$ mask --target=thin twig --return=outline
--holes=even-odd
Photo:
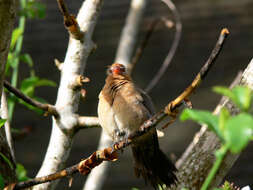
[[[62,69],[63,63],[62,63],[57,59],[55,58],[54,60],[55,64],[59,71],[63,70]]]
[[[69,14],[67,7],[64,1],[65,0],[57,0],[58,5],[61,12],[64,18],[64,24],[66,28],[70,34],[71,35],[72,35],[74,39],[78,40],[83,41],[84,34],[80,29],[79,25],[74,15]]]
[[[137,48],[135,54],[132,59],[131,62],[131,72],[132,74],[133,70],[143,54],[143,52],[148,43],[149,40],[157,26],[160,22],[163,22],[166,27],[171,28],[173,25],[174,24],[170,21],[169,23],[167,19],[163,18],[158,18],[160,19],[156,19],[152,20],[150,25],[149,26],[144,38],[143,39],[140,44]]]
[[[228,29],[224,28],[221,32],[218,40],[211,54],[208,59],[195,78],[190,86],[180,95],[174,100],[172,102],[168,110],[172,110],[178,106],[182,101],[188,97],[201,82],[207,74],[213,64],[218,56],[223,46],[225,40],[229,33]]]
[[[176,8],[176,7],[171,0],[162,0],[169,8],[172,12],[175,22],[175,29],[176,27],[175,35],[171,48],[169,52],[162,65],[157,73],[146,88],[145,90],[146,92],[150,92],[152,88],[156,85],[162,76],[165,72],[171,62],[172,58],[173,58],[179,43],[181,37],[182,29],[182,25],[181,21],[180,16]]]
[[[130,135],[127,140],[123,140],[113,145],[113,148],[109,147],[101,151],[96,151],[88,158],[73,166],[50,175],[43,177],[35,178],[27,181],[9,185],[4,189],[8,189],[8,187],[13,187],[13,189],[20,189],[29,187],[38,184],[44,183],[71,175],[79,171],[81,174],[86,175],[95,167],[102,163],[104,161],[115,161],[117,158],[117,151],[121,150],[132,143],[133,139],[140,137],[148,131],[157,126],[158,123],[168,115],[174,117],[176,113],[176,109],[181,105],[185,98],[189,97],[193,91],[200,83],[204,78],[210,69],[220,52],[226,38],[229,33],[227,29],[223,29],[217,42],[209,58],[195,78],[189,87],[185,89],[185,91],[178,97],[169,103],[166,107],[156,114],[151,118],[146,121],[140,126],[139,130]]]
[[[154,31],[160,20],[158,19],[156,19],[152,21],[148,29],[144,38],[141,42],[137,49],[136,50],[135,54],[132,59],[131,61],[132,65],[131,73],[132,73],[134,68],[135,68],[135,66],[139,61],[143,53],[144,48],[145,48],[150,38]]]
[[[32,98],[29,97],[24,94],[19,90],[18,89],[13,87],[8,81],[4,80],[4,86],[5,88],[16,96],[24,101],[29,104],[40,109],[44,110],[46,113],[46,114],[48,113],[55,116],[56,117],[58,117],[59,116],[57,111],[53,105],[48,104],[44,104],[32,99]]]

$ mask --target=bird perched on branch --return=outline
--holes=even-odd
[[[145,92],[137,88],[134,84],[131,78],[127,73],[124,65],[115,63],[109,67],[105,84],[99,96],[98,113],[99,120],[102,127],[113,140],[115,142],[127,139],[129,135],[138,130],[141,125],[154,114],[154,108],[149,96],[146,95]],[[159,148],[157,133],[155,127],[149,131],[149,132],[138,138],[133,140],[131,146],[135,163],[134,170],[137,177],[141,176],[156,189],[163,185],[169,186],[177,181],[174,172],[177,170],[173,164]]]

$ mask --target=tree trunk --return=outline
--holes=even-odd
[[[17,2],[16,0],[0,0],[0,100],[2,94],[5,69],[11,38],[11,36],[14,24],[16,14]],[[7,184],[16,180],[15,173],[15,164],[12,158],[10,151],[10,149],[6,140],[6,136],[5,133],[4,128],[3,126],[0,130],[0,174],[3,178],[4,179],[4,183]]]

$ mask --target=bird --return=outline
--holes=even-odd
[[[113,63],[108,69],[104,87],[102,89],[99,95],[98,108],[98,114],[99,122],[103,129],[112,139],[116,143],[122,140],[126,140],[132,133],[136,132],[145,121],[154,115],[155,111],[154,106],[149,96],[142,90],[136,86],[129,75],[125,66],[119,63]],[[168,187],[176,183],[177,179],[175,173],[177,169],[165,154],[160,150],[156,128],[153,128],[142,136],[132,140],[131,147],[134,160],[134,172],[137,177],[143,177],[146,184],[149,183],[155,190],[159,189],[159,185],[162,189],[164,184]]]

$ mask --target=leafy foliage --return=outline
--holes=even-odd
[[[253,118],[249,111],[251,106],[251,102],[252,92],[248,87],[244,86],[236,86],[231,90],[225,87],[215,87],[214,91],[230,98],[235,105],[240,109],[240,113],[234,116],[230,115],[229,111],[225,108],[223,108],[218,116],[213,115],[211,112],[198,110],[185,109],[179,118],[184,121],[187,120],[192,120],[197,122],[201,124],[205,124],[220,138],[222,142],[222,146],[216,153],[216,161],[212,169],[203,186],[202,185],[202,190],[206,190],[210,183],[227,151],[228,149],[233,153],[240,153],[248,144],[250,140],[253,140]],[[225,190],[225,185],[223,189]]]
[[[4,179],[2,175],[0,173],[0,189],[3,189],[4,187]]]
[[[223,87],[216,87],[215,86],[214,91],[230,98],[242,111],[246,111],[250,108],[251,96],[251,91],[248,87],[242,86],[237,86],[230,90],[229,88]]]
[[[16,175],[19,182],[25,181],[29,179],[27,176],[27,172],[23,165],[19,164],[17,164],[16,167]]]
[[[3,160],[8,164],[11,169],[14,169],[14,167],[9,159],[1,152],[0,153],[0,158],[1,156]]]
[[[6,70],[5,72],[7,76],[11,76],[11,82],[12,86],[17,87],[17,83],[19,67],[20,61],[27,64],[29,68],[30,75],[21,82],[20,90],[28,96],[44,103],[46,101],[41,98],[35,96],[35,88],[42,86],[57,86],[54,82],[47,79],[43,79],[37,76],[36,75],[34,69],[33,70],[34,63],[31,56],[27,53],[21,54],[22,44],[26,18],[43,18],[45,15],[45,7],[46,6],[35,0],[20,0],[21,9],[20,12],[19,26],[13,31],[9,54],[6,66]],[[8,99],[8,107],[10,120],[12,119],[15,103],[18,102],[24,105],[30,109],[36,112],[40,114],[44,112],[28,104],[23,101],[16,98],[15,96],[11,95]]]
[[[0,128],[4,125],[7,120],[5,119],[0,119]]]
[[[235,116],[231,116],[228,110],[225,108],[222,109],[219,117],[212,114],[211,112],[205,111],[186,109],[183,112],[180,117],[181,120],[189,120],[187,119],[193,120],[201,124],[206,124],[216,135],[220,137],[220,138],[226,146],[228,146],[229,150],[234,153],[239,153],[248,143],[252,139],[253,135],[253,116],[246,112],[249,110],[251,103],[251,92],[249,88],[241,86],[237,86],[231,90],[227,88],[221,87],[216,87],[215,91],[223,94],[223,95],[227,96],[238,106],[241,111],[241,113]]]
[[[38,18],[44,18],[45,16],[45,5],[37,1],[33,0],[29,0],[26,2],[26,6],[20,11],[20,14],[29,18],[33,18],[31,19]]]
[[[223,187],[213,189],[216,190],[239,190],[241,189],[233,185],[235,184],[232,183],[227,182],[229,181],[225,181],[223,185],[221,186]]]

